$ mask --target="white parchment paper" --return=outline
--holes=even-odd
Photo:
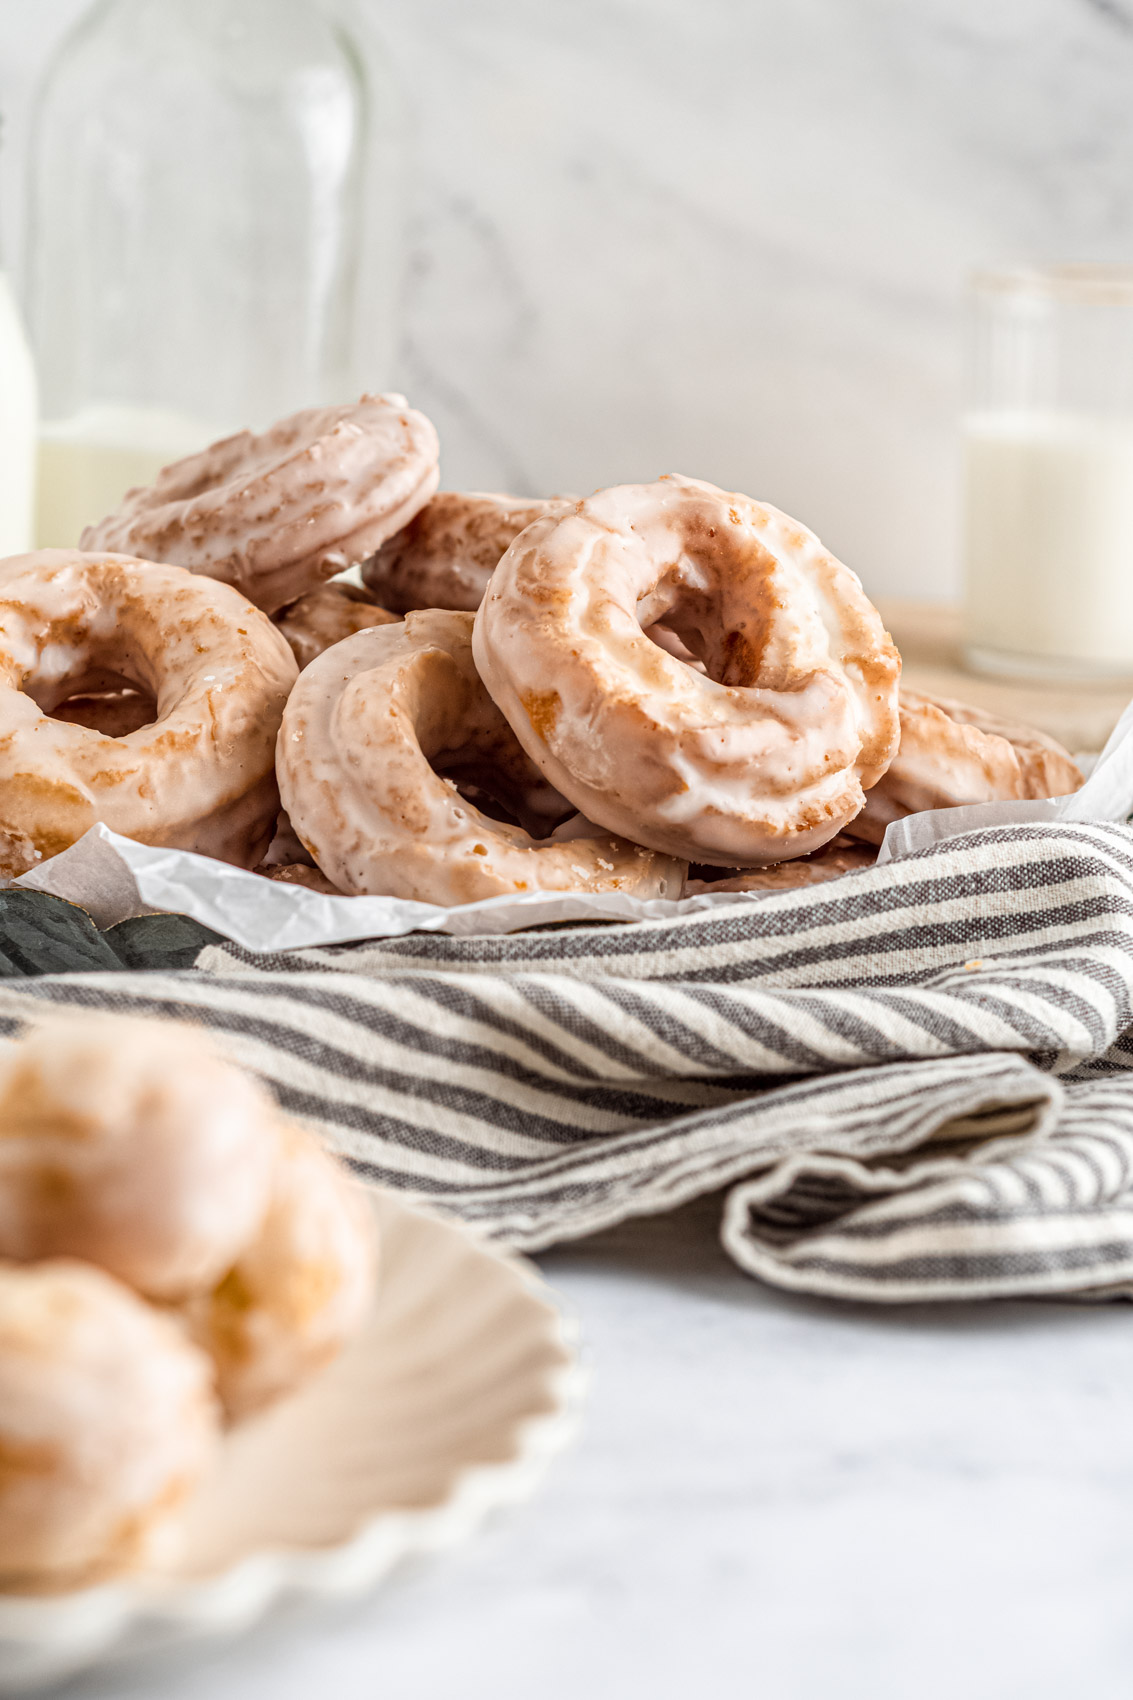
[[[620,894],[538,893],[492,899],[451,908],[384,897],[334,897],[270,880],[198,854],[141,845],[98,824],[72,847],[16,880],[17,886],[53,893],[86,909],[101,928],[144,913],[184,913],[252,951],[276,951],[423,931],[461,935],[509,932],[540,924],[672,918],[744,900],[735,893],[705,894],[679,901],[639,899]],[[988,826],[1035,821],[1125,820],[1133,816],[1133,703],[1127,709],[1082,789],[1068,797],[1030,802],[991,803],[920,813],[890,825],[878,861],[893,861],[939,841]]]

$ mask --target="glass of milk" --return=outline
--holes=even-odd
[[[1077,679],[1133,676],[1133,267],[1081,265],[1006,270],[979,275],[972,289],[972,406],[964,421],[966,506],[964,630],[967,661],[977,671],[1020,676]]]
[[[32,547],[37,401],[32,359],[9,283],[0,269],[0,558],[27,551]]]

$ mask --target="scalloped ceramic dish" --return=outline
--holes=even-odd
[[[494,1251],[463,1228],[408,1208],[389,1193],[373,1197],[381,1236],[381,1274],[369,1323],[336,1363],[297,1395],[237,1428],[225,1441],[218,1467],[190,1505],[182,1550],[168,1569],[140,1571],[112,1583],[54,1596],[0,1595],[0,1688],[10,1691],[55,1680],[104,1660],[245,1629],[282,1596],[345,1597],[371,1589],[405,1558],[443,1550],[467,1538],[491,1511],[524,1500],[574,1431],[583,1383],[567,1325],[539,1276],[527,1263]]]

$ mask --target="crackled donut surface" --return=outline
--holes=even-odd
[[[373,1299],[378,1253],[373,1218],[359,1184],[312,1136],[292,1123],[280,1127],[279,1148],[268,1208],[258,1231],[214,1291],[190,1301],[183,1312],[194,1336],[214,1360],[221,1399],[230,1416],[241,1417],[286,1394],[330,1360],[359,1327]]]
[[[220,1056],[203,1031],[174,1022],[93,1013],[50,1017],[0,1058],[0,1256],[24,1262],[55,1256],[81,1257],[157,1300],[175,1300],[218,1281],[256,1232],[267,1206],[279,1139],[276,1108],[256,1083]]]
[[[321,584],[275,616],[275,621],[291,648],[301,670],[327,648],[360,630],[396,622],[397,616],[378,606],[370,594],[356,585],[335,583]]]
[[[438,440],[431,422],[398,395],[366,396],[352,405],[302,410],[261,433],[241,432],[163,469],[153,485],[130,490],[117,511],[82,534],[83,548],[113,550],[184,567],[234,585],[262,610],[272,613],[343,569],[363,561],[413,517],[435,490],[438,478]]]
[[[693,479],[674,477],[601,491],[562,517],[538,520],[520,535],[497,566],[475,622],[476,664],[492,696],[545,776],[590,819],[658,850],[715,865],[748,866],[805,855],[833,837],[862,807],[865,790],[882,775],[897,745],[899,656],[855,575],[830,555],[807,529],[771,507]],[[659,623],[676,634],[706,668],[701,674],[651,641],[644,629]]]
[[[438,492],[418,514],[362,566],[363,580],[383,605],[398,612],[429,608],[476,611],[496,565],[516,536],[536,519],[564,514],[576,505],[574,497],[519,498],[497,493],[447,492]]]
[[[273,758],[275,735],[297,669],[293,655],[270,621],[235,591],[182,570],[120,556],[51,550],[0,561],[0,874],[13,877],[69,846],[98,820],[139,842],[197,851],[244,866],[255,867],[270,840],[278,807]],[[54,706],[88,693],[112,692],[133,686],[155,704],[153,721],[118,738],[53,717]]]
[[[1046,798],[1074,793],[1083,783],[1082,773],[1068,752],[1052,738],[1032,727],[1007,721],[989,712],[962,703],[901,688],[900,697],[900,746],[885,776],[867,795],[865,807],[848,829],[856,837],[879,845],[891,821],[920,811],[1002,800]]]
[[[377,893],[447,905],[533,890],[623,890],[641,896],[678,896],[684,864],[598,830],[562,841],[545,836],[571,806],[551,792],[478,679],[471,652],[472,615],[434,610],[408,614],[403,623],[363,632],[327,651],[301,674],[281,725],[277,766],[284,805],[303,844],[330,880],[345,893]],[[511,820],[492,818],[470,800],[470,793],[504,804]]]
[[[0,1263],[0,1586],[70,1585],[112,1574],[150,1558],[174,1515],[213,1460],[220,1434],[211,1363],[169,1316],[152,1307],[102,1271],[79,1261],[53,1260],[26,1267]]]

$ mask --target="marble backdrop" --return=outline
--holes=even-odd
[[[391,375],[440,426],[447,486],[570,491],[679,469],[770,500],[803,519],[879,593],[949,597],[957,584],[956,412],[960,401],[963,280],[973,265],[1028,259],[1133,259],[1133,0],[537,0],[351,0],[380,34],[413,118],[399,348]],[[17,269],[21,157],[30,89],[59,33],[83,10],[82,0],[0,0],[0,107],[11,119],[0,184],[5,248]]]

